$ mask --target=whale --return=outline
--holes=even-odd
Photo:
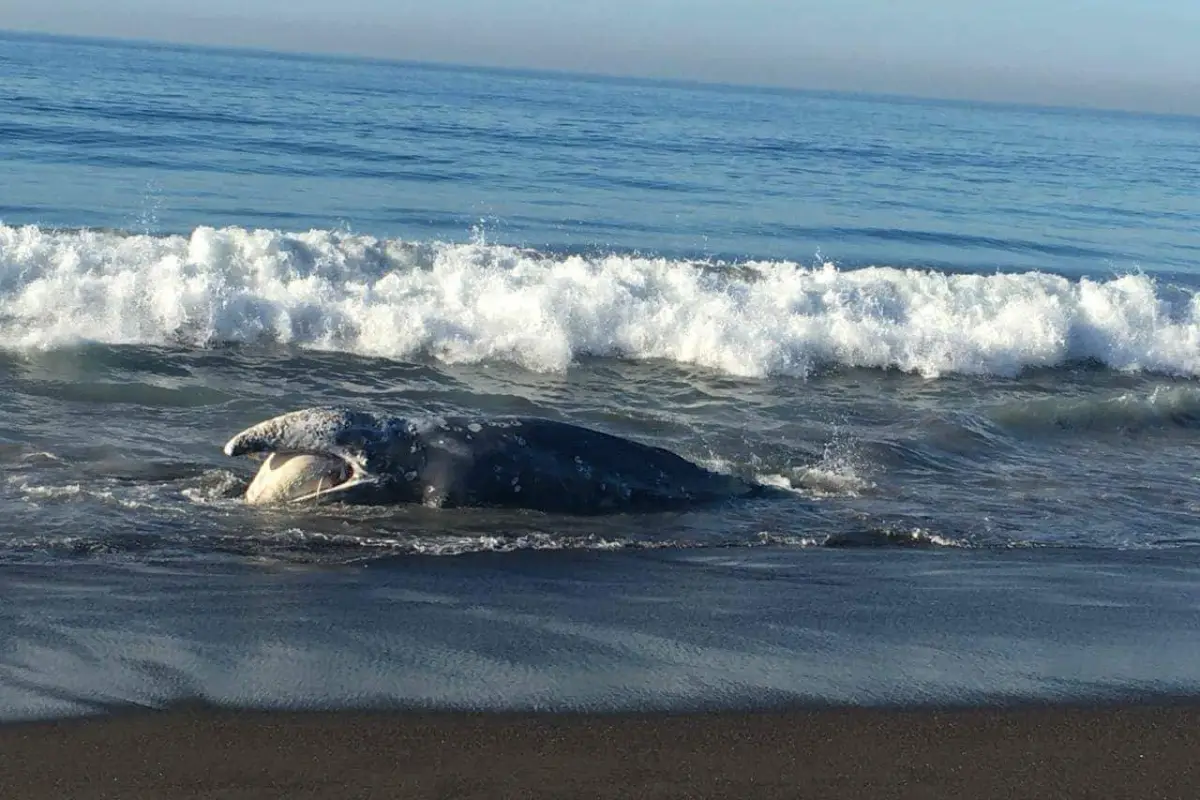
[[[488,507],[580,514],[673,510],[755,494],[761,487],[730,475],[712,471],[672,451],[572,423],[536,417],[436,416],[401,417],[340,406],[322,406],[291,411],[258,423],[234,435],[222,448],[227,456],[257,459],[263,463],[242,496],[245,503],[256,506],[335,502],[354,505],[419,504],[435,508]]]

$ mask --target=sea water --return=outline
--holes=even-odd
[[[643,81],[6,34],[0,37],[0,667],[0,717],[15,718],[189,699],[276,706],[389,704],[481,708],[642,708],[764,705],[790,701],[919,702],[1197,690],[1200,643],[1200,119]],[[330,402],[402,414],[526,414],[562,419],[669,448],[701,464],[779,488],[769,497],[669,513],[576,518],[521,511],[407,508],[252,508],[239,500],[258,464],[224,458],[220,446],[237,431],[280,412]]]

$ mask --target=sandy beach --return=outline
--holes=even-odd
[[[1177,702],[1141,705],[930,710],[823,709],[737,713],[570,715],[385,712],[268,712],[181,708],[163,712],[125,712],[103,717],[11,724],[0,728],[0,796],[7,798],[285,798],[415,797],[426,798],[668,798],[858,798],[1192,798],[1200,794],[1200,770],[1194,763],[1200,748],[1200,704]]]

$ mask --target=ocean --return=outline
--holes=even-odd
[[[665,709],[769,706],[787,703],[909,704],[1200,692],[1200,118],[775,90],[0,34],[0,720],[58,716],[188,701],[273,708]],[[576,517],[521,510],[338,507],[252,508],[240,500],[256,465],[221,453],[232,434],[280,412],[332,403],[399,415],[532,415],[576,423],[672,450],[704,466],[773,487],[771,494],[682,510]]]

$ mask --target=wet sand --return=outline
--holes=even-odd
[[[186,708],[0,726],[0,798],[337,798],[368,797],[443,798],[1018,798],[1194,798],[1200,795],[1200,701],[1134,705],[929,710],[817,709],[738,713],[652,714],[476,714],[445,712],[260,712]]]

